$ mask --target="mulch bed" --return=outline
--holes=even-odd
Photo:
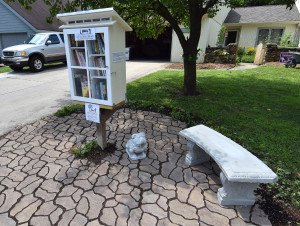
[[[258,203],[261,209],[263,209],[266,214],[267,214],[269,219],[274,226],[289,225],[295,225],[295,226],[299,225],[300,221],[300,209],[298,209],[294,207],[285,205],[284,203],[280,202],[274,198],[274,194],[273,194],[267,190],[266,185],[262,184],[256,192],[257,194],[261,196],[262,199],[258,200]]]
[[[286,66],[282,63],[276,62],[269,62],[262,65],[267,66],[273,66],[280,67],[284,67]]]
[[[76,156],[77,159],[87,159],[88,161],[93,163],[97,165],[100,164],[101,164],[102,159],[111,154],[115,152],[116,148],[116,145],[112,143],[108,143],[106,148],[103,151],[99,145],[98,148],[94,149],[94,148],[90,151],[86,153],[84,157]],[[74,153],[70,148],[70,152],[74,154]],[[77,145],[76,148],[78,148]]]
[[[196,64],[196,69],[199,70],[208,70],[225,69],[223,70],[234,68],[235,66],[235,64],[223,64],[207,63],[204,63],[200,64]],[[184,64],[182,63],[175,63],[170,65],[166,68],[168,69],[183,70],[184,68]]]

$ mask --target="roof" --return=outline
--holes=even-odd
[[[293,22],[291,21],[299,22],[300,20],[300,15],[298,10],[296,6],[294,6],[291,10],[287,9],[285,5],[267,5],[265,6],[243,7],[239,8],[231,9],[224,22],[224,24],[238,24],[257,23],[261,23],[284,22]]]
[[[59,27],[61,28],[84,27],[89,27],[97,25],[109,26],[117,22],[119,23],[121,27],[123,27],[125,31],[132,31],[132,29],[119,15],[113,8],[101,8],[103,9],[90,10],[74,12],[59,14],[57,14],[57,18],[66,24]],[[97,24],[91,23],[84,23],[79,25],[77,24],[67,24],[71,21],[86,20],[92,20],[105,17],[112,17],[113,20],[115,20],[115,21],[111,21],[107,20],[107,22],[103,24],[102,19],[101,19],[101,23],[95,23]]]
[[[46,17],[50,16],[49,10],[51,6],[47,6],[43,1],[39,0],[38,0],[31,5],[32,9],[30,10],[26,10],[22,8],[19,2],[20,1],[8,2],[4,2],[8,5],[16,12],[35,28],[38,30],[40,30],[59,31],[59,27],[63,24],[60,22],[55,18],[53,18],[53,20],[52,24],[48,24],[46,21]]]

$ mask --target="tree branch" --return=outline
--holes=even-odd
[[[219,3],[219,0],[209,0],[206,5],[204,9],[207,14],[207,12],[208,10],[212,8],[212,7],[218,3]]]
[[[161,16],[167,21],[169,22],[172,28],[173,28],[177,35],[183,49],[185,48],[187,44],[187,40],[186,40],[182,31],[178,23],[174,17],[173,17],[169,11],[161,2],[157,1],[156,1],[155,3],[159,5],[157,13]]]

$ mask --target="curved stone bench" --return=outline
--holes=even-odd
[[[203,125],[199,125],[183,130],[178,134],[188,139],[188,143],[187,143],[189,152],[186,156],[186,161],[188,165],[193,166],[208,161],[211,156],[219,166],[222,171],[220,177],[223,187],[218,190],[218,199],[220,205],[253,205],[255,202],[255,197],[253,191],[258,187],[259,183],[269,183],[276,182],[278,179],[277,175],[259,159],[244,148],[230,139],[219,133]]]

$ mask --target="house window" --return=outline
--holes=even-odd
[[[268,42],[273,43],[280,44],[280,40],[283,34],[284,30],[284,28],[260,28],[258,31],[258,36],[256,44],[257,45],[261,43],[265,44]]]
[[[225,37],[225,46],[227,46],[229,44],[234,43],[238,43],[238,41],[239,31],[235,30],[228,30],[230,31],[226,32]]]

